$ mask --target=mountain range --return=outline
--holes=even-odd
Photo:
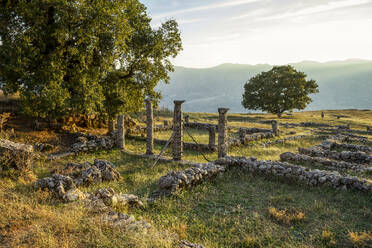
[[[161,92],[163,97],[160,103],[161,107],[173,108],[173,100],[186,100],[183,106],[184,111],[189,112],[217,112],[217,107],[225,107],[230,108],[230,112],[237,113],[252,112],[243,108],[241,104],[243,91],[243,85],[253,76],[261,72],[270,70],[273,66],[268,64],[249,65],[237,64],[223,64],[215,67],[199,69],[193,68],[175,67],[175,71],[170,74],[170,84],[161,83],[157,86],[157,90]],[[318,83],[320,92],[310,96],[314,100],[305,110],[338,109],[372,109],[372,61],[356,59],[351,60],[327,62],[323,63],[311,61],[305,61],[292,64],[297,70],[305,72],[308,76],[308,79],[314,79]]]

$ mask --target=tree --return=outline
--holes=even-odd
[[[117,61],[120,69],[110,72],[104,81],[105,109],[109,116],[109,123],[113,123],[112,119],[118,114],[139,111],[143,106],[145,97],[149,97],[156,102],[160,99],[161,95],[154,90],[159,81],[169,83],[169,77],[168,73],[175,70],[169,58],[175,58],[182,49],[182,45],[177,22],[173,20],[166,21],[158,29],[153,29],[150,24],[151,20],[147,15],[145,6],[137,1],[128,1],[126,15],[132,31],[129,35],[126,43],[127,47],[126,51],[120,55]]]
[[[276,114],[280,117],[284,111],[296,109],[304,109],[312,100],[308,94],[319,93],[318,86],[314,80],[306,80],[307,75],[305,73],[296,71],[292,66],[288,65],[286,66],[275,66],[269,71],[261,73],[251,78],[244,86],[244,91],[242,104],[245,109],[260,110]]]
[[[111,116],[124,111],[132,111],[140,108],[145,94],[159,100],[160,96],[154,89],[159,80],[169,81],[168,72],[174,69],[168,58],[175,57],[182,48],[180,36],[176,22],[171,20],[164,23],[157,29],[152,29],[150,25],[151,20],[147,15],[145,6],[137,0],[118,0],[114,1],[100,0],[89,1],[83,0],[64,1],[37,0],[25,0],[11,1],[0,2],[0,87],[5,94],[20,93],[24,112],[29,115],[39,117],[59,118],[75,114],[87,114],[97,112],[105,112]]]

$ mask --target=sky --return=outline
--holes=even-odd
[[[310,60],[322,62],[357,58],[372,60],[372,0],[141,0],[147,7],[148,12],[152,19],[152,27],[157,28],[163,22],[170,19],[175,19],[179,25],[184,49],[173,61],[175,65],[196,68],[210,67],[225,63],[252,64],[268,63],[278,65]]]

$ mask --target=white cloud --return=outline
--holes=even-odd
[[[193,12],[202,11],[213,9],[231,7],[233,7],[247,4],[260,1],[261,0],[238,0],[234,1],[229,1],[218,3],[210,4],[196,7],[179,10],[164,13],[158,14],[153,16],[153,19],[160,19],[168,17],[173,17],[177,15]]]
[[[331,2],[326,4],[313,7],[306,8],[298,11],[296,12],[292,12],[281,14],[270,16],[259,18],[258,21],[274,20],[287,18],[305,16],[324,12],[342,8],[356,6],[365,4],[372,3],[372,0],[346,0],[342,1],[337,1]]]

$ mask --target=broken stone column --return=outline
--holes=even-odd
[[[189,122],[189,115],[187,115],[183,118],[185,118],[185,123],[188,124]]]
[[[279,133],[278,122],[274,120],[272,122],[272,131],[276,137],[277,135],[278,137]]]
[[[125,149],[125,122],[124,115],[118,115],[117,120],[117,134],[116,140],[117,146],[121,149]]]
[[[219,114],[218,133],[218,158],[222,158],[226,156],[227,154],[227,112],[230,110],[227,108],[219,108],[218,110]]]
[[[182,100],[176,100],[178,101],[174,101],[175,106],[174,107],[173,128],[174,135],[173,140],[173,160],[178,161],[182,160],[183,148],[183,134],[182,113],[182,104],[186,101]]]
[[[215,147],[216,133],[216,128],[214,127],[210,127],[208,131],[209,131],[209,146],[210,148],[214,148]]]
[[[146,103],[147,119],[147,135],[146,139],[147,143],[146,148],[146,154],[148,155],[152,155],[153,153],[153,143],[154,145],[153,138],[153,108],[151,99],[146,99]]]

